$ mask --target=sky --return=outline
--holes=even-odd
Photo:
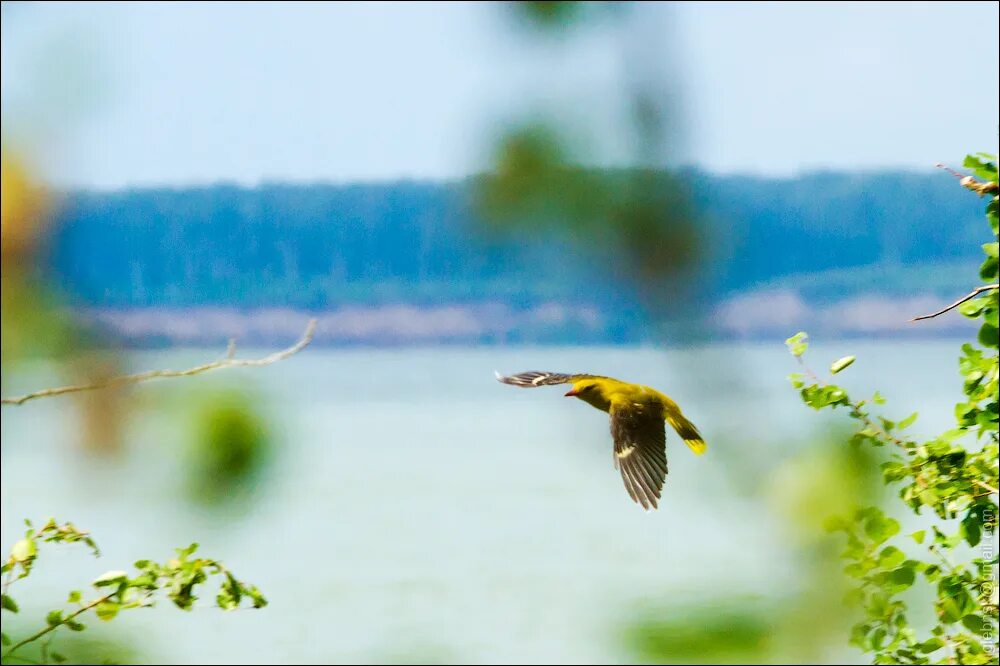
[[[644,160],[670,165],[691,165],[715,172],[784,177],[815,170],[931,169],[938,160],[958,163],[966,152],[996,151],[1000,121],[998,3],[641,3],[625,11],[590,15],[553,34],[518,21],[508,6],[498,3],[2,3],[2,117],[4,150],[21,155],[53,182],[72,187],[178,186],[226,181],[250,185],[263,181],[297,182],[459,178],[488,168],[498,138],[506,129],[542,119],[571,140],[575,159],[593,164],[629,164]],[[635,130],[633,110],[636,90],[653,98],[671,132],[653,151]]]

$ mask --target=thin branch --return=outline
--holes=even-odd
[[[991,181],[981,182],[972,176],[962,174],[942,163],[935,164],[935,166],[944,170],[960,180],[960,185],[982,196],[988,194],[992,194],[996,195],[1000,187],[996,181]]]
[[[973,479],[972,482],[977,485],[988,491],[988,494],[1000,494],[1000,490],[989,485],[981,481]]]
[[[8,561],[11,563],[11,567],[8,570],[3,582],[2,587],[2,593],[6,595],[11,585],[14,580],[14,574],[13,557]]]
[[[80,615],[115,596],[118,592],[116,591],[97,598],[83,606],[71,614],[61,619],[58,623],[49,625],[28,637],[15,644],[3,653],[3,658],[7,659],[11,657],[12,653],[24,646],[41,638],[61,626],[70,622]]]
[[[906,450],[908,447],[909,442],[891,435],[883,428],[872,420],[866,412],[862,411],[860,403],[848,402],[848,404],[859,419],[877,435],[882,437],[886,441],[890,442]],[[824,387],[829,384],[818,377],[804,361],[801,356],[797,356],[796,359],[807,375],[817,384]]]
[[[35,398],[50,397],[65,394],[127,385],[155,379],[191,376],[213,370],[232,367],[265,366],[285,359],[297,353],[309,345],[313,338],[317,323],[317,319],[311,319],[308,324],[301,338],[295,345],[260,359],[234,359],[235,344],[231,341],[225,358],[181,371],[169,370],[156,370],[130,375],[115,377],[91,384],[73,385],[41,390],[21,396],[2,398],[1,405],[20,405]]]
[[[966,295],[962,297],[946,307],[936,312],[930,314],[914,317],[909,321],[913,322],[933,318],[945,313],[952,309],[973,298],[983,292],[993,290],[1000,289],[1000,284],[993,284],[991,285],[985,285],[978,287]]]

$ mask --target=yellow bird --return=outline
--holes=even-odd
[[[529,371],[509,376],[496,373],[496,378],[503,383],[524,388],[561,384],[573,384],[565,396],[578,398],[598,409],[609,413],[611,430],[614,443],[614,461],[622,476],[625,487],[631,498],[647,510],[656,508],[667,473],[665,420],[697,455],[701,455],[706,450],[706,444],[698,430],[682,413],[677,404],[667,396],[652,388],[607,377],[587,374],[568,374],[534,371]]]

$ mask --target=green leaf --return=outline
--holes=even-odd
[[[808,335],[804,332],[799,332],[786,340],[785,343],[792,355],[800,357],[804,354],[808,347]]]
[[[255,586],[250,586],[244,590],[251,597],[254,608],[262,608],[268,605],[268,602],[259,589]]]
[[[918,530],[910,535],[917,544],[922,544],[924,540],[926,534],[926,530]]]
[[[55,626],[61,624],[63,620],[62,614],[62,610],[53,610],[48,613],[46,617],[46,621],[49,626]]]
[[[982,248],[986,255],[995,258],[1000,258],[1000,243],[996,242],[982,244]]]
[[[955,580],[953,575],[942,579],[938,585],[938,592],[939,598],[937,604],[941,614],[942,621],[949,623],[954,623],[959,621],[966,615],[976,610],[977,605],[962,581]]]
[[[5,633],[0,632],[0,643],[4,646],[9,646],[12,642],[9,636]]]
[[[865,532],[876,544],[880,544],[899,532],[900,526],[899,522],[892,518],[886,517],[882,515],[874,515],[865,522],[864,528]]]
[[[856,357],[852,355],[851,355],[840,358],[831,365],[830,370],[832,374],[837,374],[851,365],[856,359]]]
[[[918,416],[918,412],[914,412],[902,420],[897,424],[897,429],[904,429],[908,427],[914,423]]]
[[[959,312],[964,316],[971,318],[979,317],[985,307],[986,308],[989,304],[989,298],[982,297],[973,299],[961,304],[958,308]]]
[[[894,546],[886,546],[879,555],[878,562],[879,566],[888,569],[894,568],[900,564],[905,560],[905,554],[898,548]]]
[[[60,653],[54,652],[50,652],[49,655],[52,660],[57,663],[63,663],[67,661],[67,657],[66,657]]]
[[[872,400],[873,402],[880,405],[885,404],[886,400],[877,390],[873,395]]]
[[[975,512],[971,511],[963,520],[960,527],[960,531],[969,545],[973,547],[977,546],[981,540],[981,529],[980,518]]]
[[[34,540],[29,538],[17,541],[11,551],[11,557],[17,562],[24,562],[34,558],[37,553],[37,548]]]
[[[983,324],[979,332],[978,339],[981,344],[987,347],[994,348],[998,348],[998,338],[1000,338],[1000,330],[998,327],[987,324]]]
[[[893,570],[890,574],[889,579],[891,583],[903,589],[910,587],[915,582],[915,572],[913,567],[909,566],[902,566]]]
[[[917,646],[920,651],[926,654],[931,653],[945,646],[945,642],[940,638],[936,637],[927,640],[921,643]]]
[[[124,571],[115,570],[106,572],[94,580],[92,584],[96,587],[101,587],[119,584],[127,579],[127,573]]]
[[[986,280],[996,279],[998,273],[998,269],[1000,269],[1000,261],[994,257],[987,257],[981,265],[979,273],[981,279]]]
[[[79,603],[82,598],[82,592],[78,590],[74,590],[69,593],[68,598],[68,603]]]
[[[3,594],[0,598],[0,606],[1,604],[3,609],[14,613],[19,613],[19,608],[15,600],[7,594]]]
[[[963,162],[964,167],[971,170],[978,179],[989,182],[997,180],[997,166],[995,163],[996,158],[986,153],[978,153],[975,155],[967,155]]]
[[[103,621],[110,621],[117,615],[120,608],[120,604],[114,601],[107,600],[101,603],[96,606],[95,611],[98,618]]]
[[[71,630],[77,632],[83,631],[87,627],[82,623],[77,621],[71,620],[67,620],[65,624]]]
[[[979,635],[985,635],[989,627],[982,617],[973,613],[962,618],[962,624],[970,631]]]

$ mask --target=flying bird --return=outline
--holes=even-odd
[[[563,384],[573,384],[565,396],[578,398],[598,409],[609,413],[615,466],[621,473],[625,488],[632,499],[648,511],[656,508],[667,473],[665,422],[669,423],[694,453],[701,455],[706,450],[706,444],[698,430],[682,413],[677,404],[667,396],[653,388],[596,375],[528,371],[506,377],[497,372],[495,377],[502,383],[524,388]]]

